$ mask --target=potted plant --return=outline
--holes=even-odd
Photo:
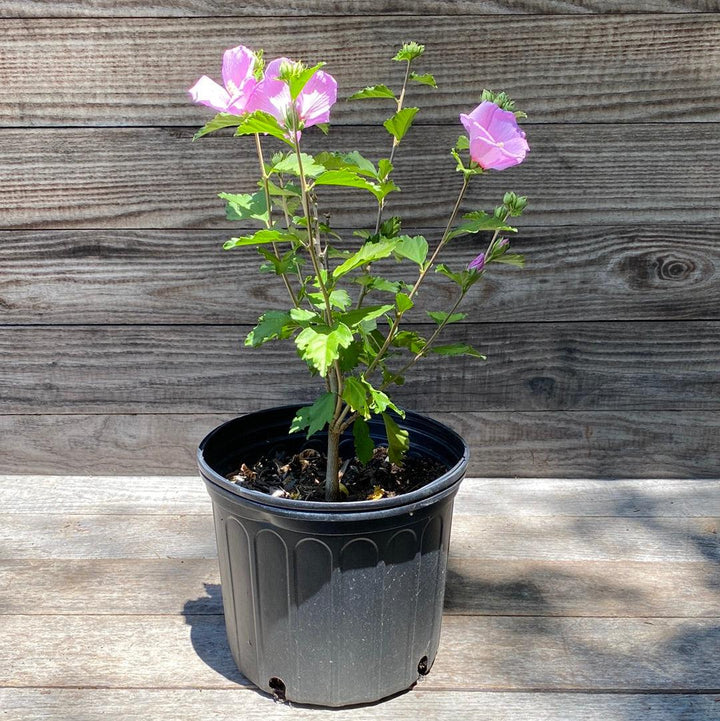
[[[199,445],[199,467],[213,501],[227,631],[231,649],[240,671],[261,689],[301,703],[337,706],[374,701],[411,687],[432,666],[439,640],[453,499],[466,470],[469,450],[461,437],[440,423],[398,407],[389,395],[415,364],[428,355],[485,357],[465,343],[439,344],[444,328],[466,317],[458,308],[492,262],[522,266],[522,257],[509,251],[510,217],[521,215],[527,200],[509,191],[493,211],[459,212],[469,187],[478,176],[521,163],[530,149],[516,121],[523,116],[504,93],[483,92],[479,106],[460,118],[465,129],[450,153],[459,175],[459,193],[444,230],[432,243],[422,236],[403,234],[400,218],[385,214],[388,199],[399,189],[394,181],[395,154],[419,110],[405,105],[410,84],[436,87],[434,76],[413,70],[424,46],[407,42],[393,59],[405,66],[399,94],[382,84],[356,91],[349,99],[386,98],[393,112],[383,125],[390,135],[387,156],[373,162],[354,149],[310,154],[303,151],[304,134],[314,125],[327,133],[331,109],[337,98],[337,84],[321,63],[310,67],[281,57],[264,66],[261,54],[240,46],[224,52],[221,86],[204,75],[190,91],[193,100],[220,111],[194,138],[228,127],[254,141],[261,175],[255,193],[222,193],[228,218],[261,227],[225,242],[225,249],[254,248],[262,260],[261,270],[275,276],[290,307],[265,311],[244,342],[253,348],[274,341],[291,342],[321,389],[312,405],[275,408],[237,418],[213,430]],[[373,205],[374,226],[353,232],[353,245],[322,214],[322,193],[334,186],[366,194]],[[452,307],[425,309],[436,328],[426,338],[402,322],[414,312],[429,273],[440,273],[456,290]],[[482,233],[484,250],[459,270],[440,262],[443,249],[457,236]],[[387,276],[399,262],[414,267],[412,283]]]

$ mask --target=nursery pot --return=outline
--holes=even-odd
[[[244,415],[216,428],[199,444],[198,466],[212,498],[227,636],[238,669],[261,690],[298,703],[333,706],[373,702],[409,688],[431,668],[439,644],[453,501],[467,467],[468,447],[454,431],[435,421],[411,412],[397,422],[410,432],[410,454],[428,455],[445,463],[449,470],[434,481],[410,493],[380,500],[327,503],[278,498],[239,486],[225,478],[243,462],[250,466],[261,456],[279,447],[294,453],[309,445],[323,450],[327,438],[318,433],[308,441],[303,434],[289,434],[289,426],[298,406],[287,406]],[[375,442],[385,442],[383,423],[369,421]],[[342,440],[341,453],[351,451],[352,436]]]

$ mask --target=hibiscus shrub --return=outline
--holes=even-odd
[[[406,372],[427,354],[485,356],[466,343],[437,344],[444,327],[467,317],[457,310],[474,284],[480,280],[490,263],[523,264],[522,256],[511,253],[507,234],[517,232],[508,219],[522,214],[527,199],[509,191],[492,213],[479,210],[458,217],[471,180],[491,170],[502,170],[522,162],[530,148],[516,120],[525,117],[504,93],[483,92],[479,106],[459,117],[466,131],[450,151],[461,181],[458,196],[446,225],[432,249],[424,236],[402,234],[400,217],[383,218],[388,195],[399,190],[393,179],[395,151],[412,125],[419,108],[404,106],[409,83],[436,87],[434,76],[411,69],[425,48],[417,43],[406,43],[393,59],[405,64],[404,80],[398,95],[385,85],[370,86],[355,93],[348,99],[384,98],[394,109],[384,126],[392,138],[388,155],[373,162],[356,151],[308,154],[301,151],[301,134],[314,124],[325,132],[338,93],[336,80],[318,64],[311,67],[281,57],[264,67],[261,54],[240,46],[225,51],[222,68],[223,86],[204,76],[189,91],[193,100],[220,112],[196,134],[195,139],[222,128],[235,127],[235,136],[254,135],[261,177],[256,192],[244,194],[221,193],[229,220],[259,223],[257,231],[228,240],[223,248],[255,247],[263,260],[260,270],[278,275],[290,299],[290,309],[266,311],[246,338],[246,345],[256,347],[273,340],[291,339],[311,372],[323,378],[325,389],[314,403],[299,410],[289,430],[310,435],[328,428],[326,499],[341,500],[344,489],[338,478],[340,436],[352,426],[357,458],[366,463],[374,451],[367,421],[375,414],[383,416],[390,460],[400,464],[409,446],[409,437],[388,411],[404,414],[386,393],[392,386],[403,383]],[[362,242],[350,251],[319,210],[316,190],[323,186],[347,187],[371,194],[375,208],[375,227],[353,232]],[[456,299],[449,309],[425,311],[436,326],[428,337],[400,327],[430,271],[440,273],[457,286]],[[461,235],[488,233],[483,250],[463,268],[453,269],[437,261],[445,245]],[[386,258],[416,265],[416,280],[412,283],[389,279],[377,273]],[[265,159],[263,144],[270,135],[282,150]]]

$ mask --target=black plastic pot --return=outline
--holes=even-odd
[[[227,634],[231,650],[240,671],[262,690],[299,703],[334,706],[373,702],[409,688],[432,667],[439,641],[453,501],[467,466],[468,447],[454,431],[431,419],[409,412],[404,420],[397,421],[410,432],[410,453],[429,455],[446,463],[450,470],[435,481],[409,494],[379,500],[338,503],[296,501],[274,497],[233,484],[224,478],[242,462],[249,464],[278,445],[294,452],[307,444],[322,448],[325,440],[320,433],[309,442],[300,434],[287,434],[298,405],[251,413],[216,428],[199,444],[198,463],[213,504]],[[371,433],[376,440],[385,441],[382,423],[371,422]],[[350,436],[342,442],[353,444]]]

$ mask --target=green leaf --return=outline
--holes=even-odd
[[[354,340],[347,348],[339,348],[339,358],[338,362],[341,370],[344,373],[348,373],[354,371],[357,367],[359,362],[359,358],[363,348],[362,342],[358,340]]]
[[[203,136],[223,128],[237,126],[243,122],[243,116],[240,116],[227,113],[219,113],[194,134],[192,140],[193,142]]]
[[[235,221],[251,219],[266,222],[267,218],[267,207],[266,198],[264,192],[258,192],[254,194],[237,194],[219,193],[218,196],[226,201],[226,217],[228,220]]]
[[[414,118],[419,109],[412,107],[408,107],[402,109],[390,118],[384,122],[384,126],[389,133],[394,137],[398,144],[405,135],[412,124]]]
[[[424,52],[425,46],[412,41],[410,42],[404,43],[401,49],[392,59],[396,61],[407,61],[409,62],[421,56]]]
[[[290,242],[297,241],[297,237],[294,233],[282,230],[270,229],[261,229],[251,235],[232,238],[224,243],[223,248],[227,250],[232,248],[278,242]]]
[[[331,291],[328,295],[331,306],[340,310],[344,311],[352,304],[352,300],[346,290],[342,289],[337,289]],[[311,292],[306,294],[316,308],[325,309],[325,301],[322,292]]]
[[[371,409],[376,413],[381,413],[388,409],[388,408],[394,411],[399,415],[404,418],[406,413],[398,408],[384,392],[376,389],[373,387],[365,380],[371,397]]]
[[[332,392],[327,392],[319,397],[311,406],[300,407],[297,412],[291,423],[290,432],[295,433],[307,428],[307,438],[326,427],[324,426],[332,421],[336,404],[336,394]]]
[[[427,340],[414,331],[409,331],[405,330],[397,332],[392,341],[392,345],[396,347],[407,348],[411,353],[416,354],[420,353],[425,347],[427,343]]]
[[[398,465],[402,464],[404,457],[409,449],[410,442],[408,431],[399,427],[399,426],[389,414],[383,413],[382,416],[384,422],[388,443],[388,455],[390,462]]]
[[[321,69],[326,63],[321,62],[312,67],[304,69],[300,72],[291,72],[287,80],[287,83],[290,90],[291,98],[295,101],[309,80],[315,75],[317,71]]]
[[[350,170],[362,175],[365,175],[373,178],[377,177],[377,172],[372,162],[360,154],[358,150],[346,153],[325,151],[315,155],[315,160],[323,165],[328,170]]]
[[[278,122],[276,118],[268,113],[259,110],[250,114],[243,116],[235,134],[237,136],[260,133],[264,134],[268,134],[281,140],[292,146],[293,144],[286,136],[287,131]]]
[[[426,239],[420,235],[411,237],[406,235],[400,237],[395,249],[395,254],[408,259],[416,263],[422,267],[424,263],[428,252],[428,244]]]
[[[386,257],[390,256],[393,252],[397,243],[396,239],[388,239],[377,243],[367,242],[355,253],[352,255],[333,271],[332,275],[334,279],[338,279],[356,268]]]
[[[453,356],[458,355],[467,355],[479,358],[485,360],[486,356],[470,346],[462,343],[451,344],[431,347],[429,351],[441,355]]]
[[[414,72],[410,72],[409,79],[418,83],[426,85],[437,89],[437,84],[433,75],[429,74],[418,74]]]
[[[257,250],[259,254],[266,258],[267,262],[260,267],[261,272],[272,272],[278,275],[297,273],[305,262],[303,258],[297,255],[296,251],[292,249],[288,251],[279,258],[273,252],[258,246]]]
[[[288,153],[278,162],[274,163],[270,170],[271,173],[288,173],[296,176],[300,175],[298,158],[296,153]],[[304,176],[314,178],[320,175],[326,170],[325,166],[318,162],[310,155],[305,153],[301,153],[301,158]]]
[[[402,287],[409,287],[401,281],[391,281],[381,277],[367,274],[358,278],[356,282],[366,287],[368,292],[372,290],[376,291],[392,293],[394,295],[401,291]]]
[[[454,313],[451,315],[446,312],[436,311],[426,311],[428,316],[435,321],[438,325],[458,322],[464,319],[468,315],[465,313]]]
[[[270,340],[287,337],[289,332],[286,326],[292,320],[290,313],[279,311],[266,311],[259,319],[258,323],[248,334],[245,340],[245,346],[257,347]]]
[[[302,193],[301,187],[290,183],[285,184],[281,187],[275,184],[271,181],[268,181],[268,188],[271,196],[276,196],[290,198],[292,199],[301,197]]]
[[[384,179],[391,173],[393,169],[393,165],[389,159],[383,158],[378,161],[378,179]]]
[[[455,150],[461,151],[464,150],[468,150],[470,146],[469,139],[467,135],[460,135],[455,145]]]
[[[381,186],[371,182],[354,170],[346,169],[342,170],[328,170],[317,177],[314,182],[314,186],[321,185],[344,187],[354,187],[367,190],[377,196],[381,191]]]
[[[512,232],[516,232],[517,228],[507,225],[503,218],[499,218],[495,215],[491,215],[483,211],[476,211],[476,212],[465,214],[459,225],[448,234],[447,240],[466,234],[473,234],[481,231],[494,230]]]
[[[370,414],[368,400],[368,391],[367,384],[353,376],[348,376],[345,380],[342,396],[343,400],[348,404],[353,411],[358,413],[365,418],[369,418]]]
[[[394,93],[384,84],[379,84],[381,85],[370,86],[356,92],[349,97],[348,100],[379,98],[389,98],[397,101],[397,99]]]
[[[379,234],[386,238],[397,238],[401,229],[401,220],[399,217],[393,216],[382,222],[379,229]]]
[[[525,259],[523,255],[517,254],[504,254],[500,256],[493,259],[493,262],[497,262],[516,266],[522,268],[525,264]]]
[[[364,464],[368,463],[372,457],[374,449],[374,443],[371,437],[370,432],[369,425],[365,419],[358,417],[353,424],[353,433],[356,457]]]
[[[339,356],[339,348],[346,348],[352,343],[353,337],[352,333],[346,325],[340,323],[334,329],[326,326],[307,327],[296,337],[295,342],[300,355],[311,367],[315,369],[323,376],[327,375],[328,369]]]
[[[339,319],[341,322],[345,323],[348,327],[352,328],[361,323],[377,318],[394,309],[393,305],[386,304],[386,305],[367,306],[344,313]]]
[[[322,322],[322,317],[318,313],[302,308],[297,307],[290,310],[290,315],[293,320],[301,324],[305,324],[311,321]]]
[[[403,293],[396,293],[396,306],[400,314],[401,314],[409,310],[414,306],[414,302],[412,300],[407,294]]]

